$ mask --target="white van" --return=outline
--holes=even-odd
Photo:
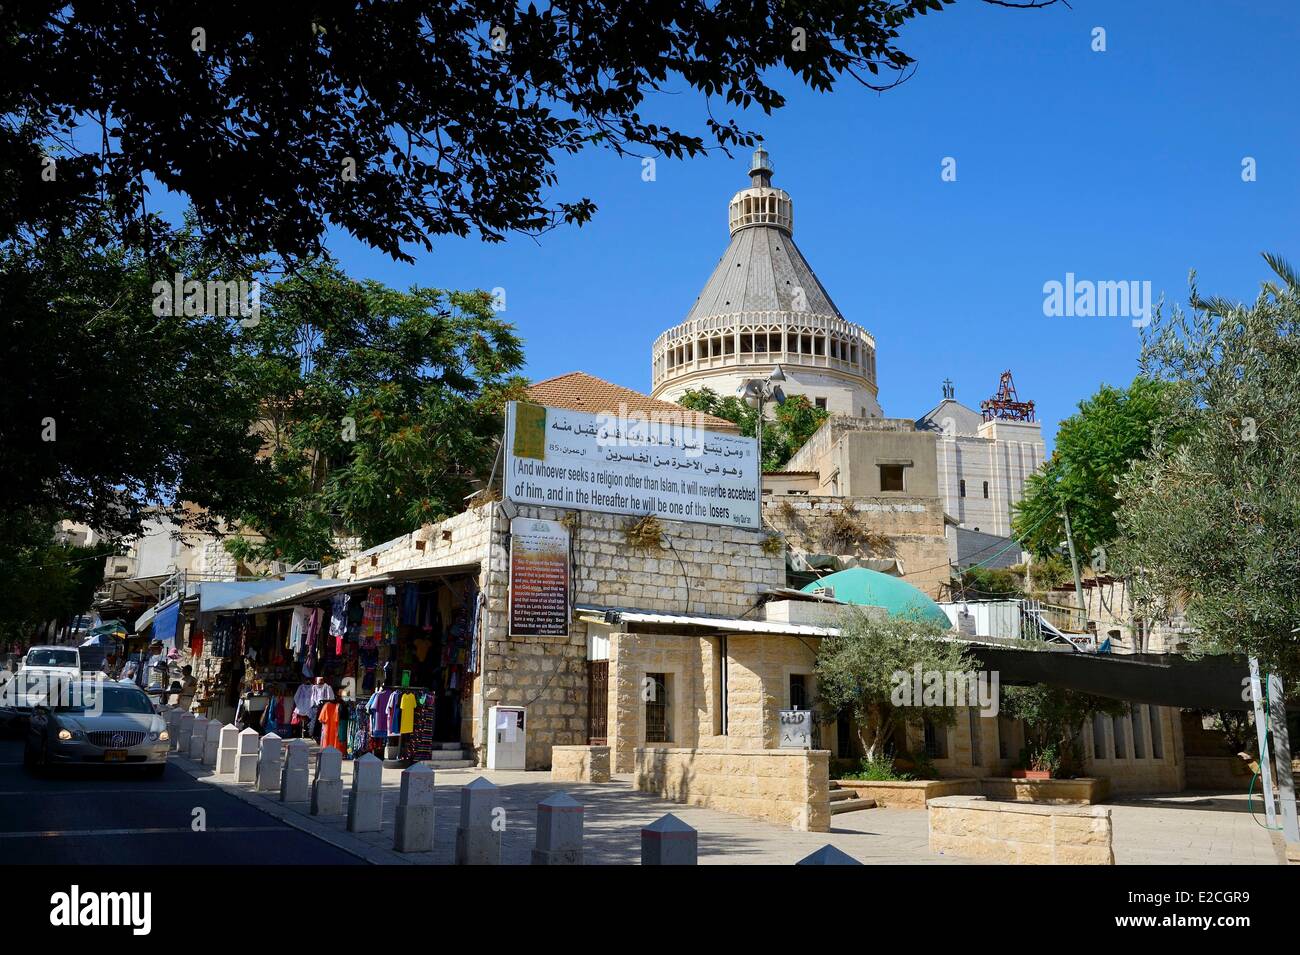
[[[0,723],[29,718],[35,701],[46,697],[53,687],[81,680],[81,660],[79,650],[73,646],[42,645],[31,647],[21,661],[17,672],[0,689]]]

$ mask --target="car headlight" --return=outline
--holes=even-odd
[[[163,730],[155,734],[151,734],[151,738],[160,741],[168,741],[170,737],[168,730]]]
[[[57,732],[57,738],[62,741],[69,741],[73,739],[73,733],[64,727]]]

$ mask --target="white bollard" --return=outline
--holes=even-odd
[[[188,756],[191,744],[193,729],[196,718],[193,714],[187,713],[180,719],[176,750],[179,755]]]
[[[204,717],[197,717],[194,721],[191,728],[190,745],[187,755],[193,760],[201,762],[206,743],[207,727],[210,721]]]
[[[499,787],[480,776],[461,789],[459,824],[456,833],[455,864],[460,865],[500,865],[502,833],[497,824],[497,810],[501,807]]]
[[[279,788],[282,754],[282,740],[276,733],[268,733],[260,739],[255,791],[275,792]]]
[[[435,813],[434,798],[435,774],[427,764],[419,763],[402,772],[400,793],[397,811],[394,838],[394,850],[401,852],[427,852],[433,850]]]
[[[215,767],[220,744],[220,740],[223,727],[217,720],[209,720],[206,729],[206,733],[202,756],[202,761],[204,765]]]
[[[315,776],[311,792],[311,814],[316,815],[333,815],[342,812],[342,781],[341,777],[342,753],[335,747],[324,747],[318,752]]]
[[[285,744],[280,783],[280,801],[285,802],[306,802],[309,796],[308,773],[308,743],[302,739],[293,739]]]
[[[670,813],[641,829],[641,865],[698,865],[698,831]]]
[[[373,753],[368,753],[354,761],[352,783],[347,814],[347,830],[353,832],[366,832],[379,831],[382,826],[382,763]]]
[[[238,734],[238,749],[236,763],[236,782],[243,783],[255,783],[257,776],[257,767],[260,756],[259,751],[260,739],[256,731],[250,727],[244,730]]]
[[[583,817],[584,807],[565,793],[558,793],[538,803],[537,811],[537,831],[535,848],[532,853],[532,865],[582,865]]]
[[[231,774],[235,772],[237,762],[239,731],[232,723],[221,727],[219,731],[219,743],[215,767],[216,774]]]

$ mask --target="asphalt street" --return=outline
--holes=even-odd
[[[147,779],[124,768],[63,769],[37,778],[22,767],[22,741],[7,733],[0,740],[0,864],[281,864],[362,864],[362,860],[283,823],[232,796],[194,781],[189,775],[170,765],[161,779]]]

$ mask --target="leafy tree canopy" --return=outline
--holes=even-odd
[[[1277,256],[1264,256],[1277,278],[1266,282],[1251,305],[1200,296],[1193,275],[1188,313],[1178,309],[1157,315],[1144,344],[1143,371],[1154,379],[1178,383],[1176,412],[1188,425],[1185,439],[1177,443],[1157,442],[1120,482],[1119,537],[1112,556],[1116,569],[1128,576],[1139,605],[1153,618],[1182,607],[1196,631],[1193,648],[1254,654],[1289,680],[1300,678],[1300,637],[1294,632],[1300,617],[1300,440],[1300,275]]]
[[[496,317],[487,293],[457,293],[417,287],[403,293],[372,281],[355,281],[331,266],[320,266],[276,284],[264,293],[261,319],[241,340],[240,382],[263,406],[260,430],[267,443],[275,490],[234,513],[240,524],[263,535],[262,541],[232,540],[232,548],[242,559],[327,559],[337,554],[336,538],[356,534],[369,547],[461,510],[474,482],[490,468],[500,434],[505,401],[521,396],[526,383],[514,374],[523,362],[522,347],[511,326]]]
[[[896,729],[908,722],[930,721],[944,725],[954,722],[953,707],[922,705],[924,700],[913,701],[915,705],[903,707],[892,704],[898,670],[909,674],[918,663],[922,672],[961,673],[976,669],[964,644],[937,639],[948,632],[935,624],[904,617],[875,618],[859,612],[849,612],[841,624],[839,635],[821,639],[815,666],[820,707],[829,720],[846,711],[854,717],[865,759],[873,761],[883,757]]]
[[[1135,460],[1142,456],[1158,437],[1165,442],[1176,442],[1183,431],[1178,415],[1174,415],[1176,388],[1172,382],[1139,376],[1126,388],[1103,385],[1097,393],[1080,403],[1078,413],[1060,423],[1055,451],[1043,469],[1026,479],[1024,496],[1015,508],[1012,530],[1028,551],[1042,558],[1056,553],[1066,538],[1063,513],[1067,508],[1076,547],[1082,563],[1092,562],[1099,571],[1106,568],[1105,548],[1116,537],[1117,482]]]
[[[0,126],[3,165],[0,229],[34,217],[56,220],[77,208],[68,198],[105,190],[135,244],[147,239],[146,190],[149,178],[188,198],[207,237],[241,253],[316,257],[327,226],[338,226],[395,258],[410,259],[406,246],[429,249],[431,236],[476,234],[495,241],[514,229],[534,234],[562,222],[584,223],[596,209],[590,198],[554,199],[554,159],[590,144],[673,157],[696,156],[711,146],[752,146],[754,134],[705,110],[708,137],[655,122],[644,114],[654,94],[688,88],[737,110],[755,107],[768,114],[786,103],[773,78],[783,70],[814,90],[827,91],[845,76],[877,90],[904,78],[914,61],[897,43],[903,25],[953,0],[715,3],[698,0],[632,4],[593,0],[559,0],[533,5],[480,0],[434,3],[283,5],[129,0],[72,4],[47,1],[5,5],[0,15],[8,66],[0,83],[0,109],[13,120]],[[60,160],[60,187],[43,190],[43,151]]]
[[[813,406],[804,395],[791,395],[784,403],[768,406],[775,409],[772,418],[764,421],[762,437],[762,459],[764,472],[780,470],[790,458],[812,435],[828,417],[828,411]],[[742,435],[752,437],[756,435],[758,416],[757,410],[735,396],[721,397],[709,387],[687,390],[677,403],[689,409],[713,415],[737,423]]]

